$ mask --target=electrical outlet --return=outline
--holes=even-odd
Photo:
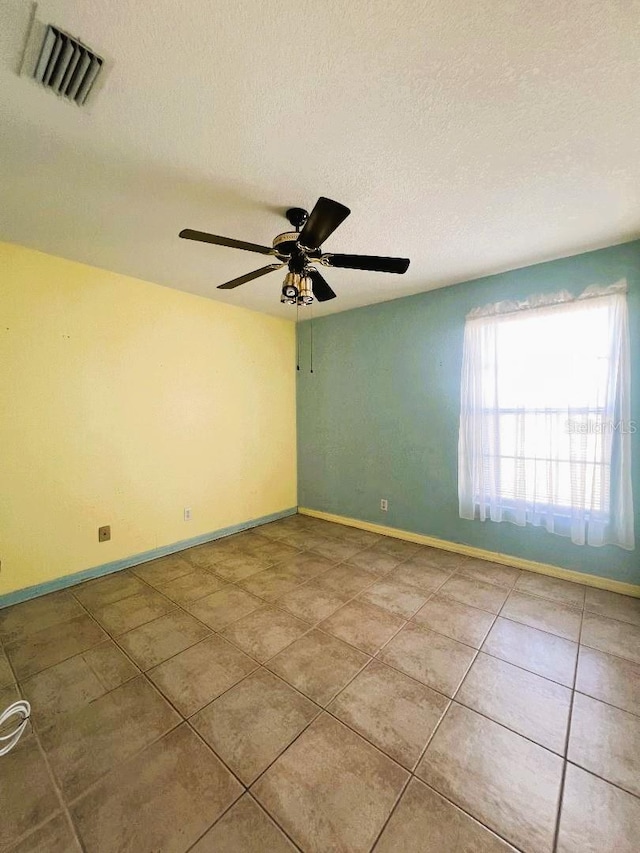
[[[98,538],[99,542],[109,541],[111,537],[111,533],[110,524],[105,526],[99,527],[98,532]]]
[[[190,521],[192,518],[192,511],[191,507],[185,507],[184,510],[184,521]]]
[[[380,501],[380,509],[385,512],[388,511],[388,500],[383,498]]]

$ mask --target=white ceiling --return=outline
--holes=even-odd
[[[89,110],[70,105],[17,74],[33,4],[22,0],[0,0],[0,238],[94,265],[262,311],[291,317],[294,309],[278,304],[282,275],[277,272],[230,292],[217,291],[215,285],[265,264],[263,256],[177,239],[184,226],[265,244],[289,227],[281,213],[292,204],[310,208],[320,194],[349,205],[353,214],[325,244],[327,250],[411,257],[411,267],[405,277],[333,269],[325,274],[340,297],[314,310],[325,313],[380,301],[535,262],[629,240],[640,235],[640,0],[385,0],[154,0],[41,0],[37,19],[67,29],[114,62],[105,84]]]

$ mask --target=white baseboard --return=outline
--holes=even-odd
[[[518,557],[445,540],[434,537],[316,510],[298,506],[298,512],[305,515],[416,543],[425,545],[525,570],[622,594],[640,598],[640,586],[599,576],[563,568]]]

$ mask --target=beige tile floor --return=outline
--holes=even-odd
[[[640,847],[640,601],[302,516],[293,517],[0,611],[0,707],[22,695],[33,704],[32,724],[15,751],[0,760],[0,851],[35,851],[253,853],[288,851],[406,853],[488,853],[518,850],[528,853],[636,853]]]

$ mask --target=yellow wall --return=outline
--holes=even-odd
[[[0,595],[111,561],[286,509],[296,504],[296,473],[294,323],[285,321],[19,247],[0,244]],[[108,523],[112,528],[111,542],[97,543],[97,527]],[[185,523],[182,509],[191,506],[194,519]]]

